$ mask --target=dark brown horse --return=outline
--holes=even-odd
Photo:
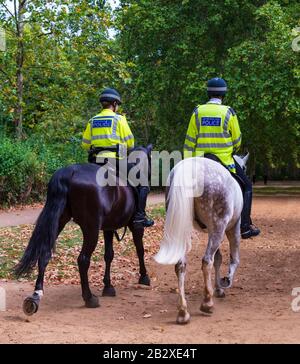
[[[75,164],[59,170],[53,175],[49,183],[46,203],[38,219],[31,238],[23,256],[15,269],[16,276],[20,276],[29,272],[38,264],[38,276],[33,295],[25,299],[23,307],[25,313],[31,315],[37,311],[43,292],[44,274],[54,249],[56,239],[65,226],[71,219],[79,225],[83,234],[83,246],[78,261],[82,290],[82,295],[86,307],[94,308],[99,306],[98,298],[91,293],[88,280],[88,272],[91,256],[95,249],[98,241],[99,230],[104,230],[105,252],[104,257],[106,265],[104,280],[103,296],[115,296],[116,292],[110,281],[110,267],[114,256],[113,245],[113,237],[116,230],[127,225],[131,231],[139,260],[140,270],[139,284],[150,285],[150,280],[147,274],[144,262],[143,236],[144,232],[143,226],[136,226],[131,222],[136,206],[136,201],[134,188],[120,184],[116,186],[100,186],[97,173],[100,167],[95,164]],[[150,158],[152,146],[145,147],[138,147],[134,149],[135,153],[139,150],[141,157],[138,162],[148,163],[150,172]]]

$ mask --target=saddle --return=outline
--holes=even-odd
[[[124,182],[119,185],[124,185],[128,184],[128,185],[132,190],[134,195],[136,207],[138,204],[138,190],[136,186],[132,183],[131,182],[127,174],[127,176],[120,170],[119,165],[119,161],[120,160],[116,159],[116,163],[115,165],[111,163],[110,162],[108,158],[105,158],[103,163],[97,163],[96,158],[96,157],[99,152],[106,151],[111,151],[116,152],[116,156],[119,156],[119,144],[113,147],[95,147],[90,149],[89,153],[89,157],[88,159],[89,163],[97,164],[98,166],[102,166],[106,165],[106,168],[112,172],[113,174],[115,171],[117,179]]]
[[[237,174],[230,171],[228,169],[217,156],[211,153],[205,153],[204,156],[204,158],[210,159],[219,163],[230,172],[231,176],[237,181],[241,189],[243,194],[244,194],[244,192],[245,186],[243,181]]]
[[[109,147],[91,147],[88,154],[88,162],[97,164],[96,160],[98,153],[105,151],[113,152],[117,153],[116,154],[117,159],[119,157],[120,147],[118,143],[117,145]]]
[[[89,152],[88,157],[88,162],[98,165],[100,167],[105,165],[107,169],[107,174],[109,170],[110,172],[116,174],[116,177],[119,182],[117,182],[117,185],[128,185],[133,192],[136,208],[138,205],[138,199],[139,199],[137,187],[130,183],[130,179],[120,170],[119,166],[119,162],[118,158],[120,154],[119,143],[115,146],[111,147],[92,147]],[[103,151],[111,151],[116,152],[116,162],[117,163],[113,164],[106,157],[102,163],[97,163],[97,154]],[[114,235],[119,242],[122,241],[127,231],[127,226],[125,226],[122,236],[119,236],[117,229],[114,231]]]

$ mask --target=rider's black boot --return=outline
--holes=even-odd
[[[243,229],[242,227],[241,232],[242,239],[246,239],[257,236],[260,234],[260,229],[259,229],[254,225],[250,225],[249,228],[245,229]]]
[[[154,221],[150,218],[148,218],[145,212],[147,197],[147,196],[149,192],[149,187],[145,186],[139,186],[138,188],[137,186],[138,194],[138,204],[136,213],[133,220],[133,224],[136,225],[141,225],[145,227],[149,227],[153,225]]]
[[[252,197],[252,191],[248,191],[244,193],[244,203],[242,212],[241,217],[241,233],[242,239],[247,239],[256,236],[260,234],[260,230],[252,224],[251,218],[250,217],[251,213]]]

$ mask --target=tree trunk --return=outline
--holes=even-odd
[[[24,29],[24,24],[23,20],[24,16],[26,0],[19,1],[18,11],[16,4],[16,0],[14,0],[15,10],[15,15],[17,31],[17,53],[16,57],[17,71],[16,75],[17,89],[17,102],[15,110],[15,115],[16,135],[19,140],[23,134],[23,90],[24,86],[23,75],[24,53],[24,43],[23,39]]]

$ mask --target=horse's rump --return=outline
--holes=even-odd
[[[197,157],[183,160],[175,166],[168,179],[170,186],[168,190],[166,220],[164,234],[160,249],[155,258],[159,263],[168,264],[176,264],[191,248],[191,237],[194,219],[199,220],[208,227],[209,230],[218,229],[220,225],[232,224],[233,220],[237,220],[240,215],[242,207],[242,193],[237,183],[231,176],[228,170],[214,161],[203,158]]]

